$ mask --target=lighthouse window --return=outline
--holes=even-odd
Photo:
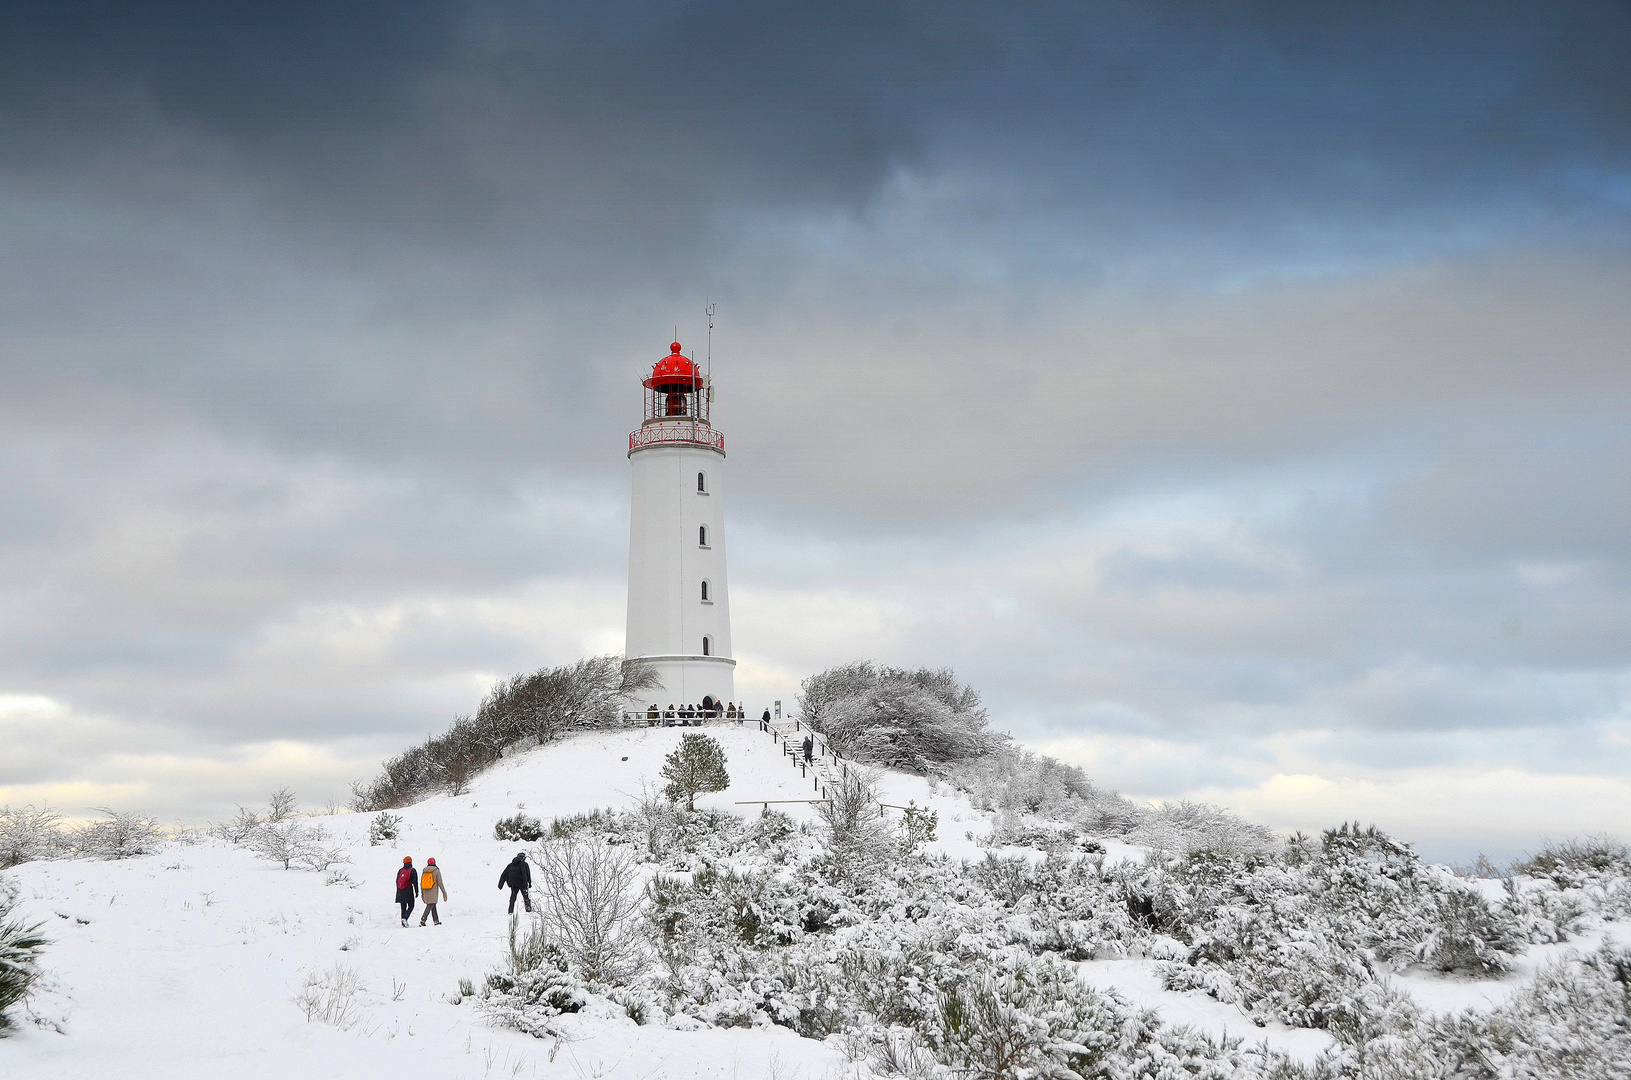
[[[712,655],[711,648],[712,643],[710,637],[704,636],[702,640],[702,655],[707,656]]]
[[[699,547],[705,548],[709,546],[707,525],[699,526]]]
[[[700,493],[707,493],[706,478],[704,471],[697,474],[697,491]]]
[[[705,580],[701,582],[701,599],[703,603],[711,602],[710,591],[710,586],[708,581]]]

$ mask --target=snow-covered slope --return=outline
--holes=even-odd
[[[672,728],[584,734],[505,760],[477,778],[466,796],[438,796],[404,810],[401,840],[371,848],[366,837],[372,814],[315,818],[348,846],[347,879],[329,883],[330,874],[285,870],[223,841],[170,842],[159,855],[118,862],[60,861],[32,863],[4,872],[20,889],[23,916],[47,922],[49,980],[31,1006],[36,1019],[0,1044],[0,1075],[36,1078],[179,1078],[269,1074],[312,1078],[405,1075],[459,1077],[823,1078],[851,1071],[836,1041],[816,1042],[779,1027],[687,1030],[586,1013],[563,1019],[577,1037],[557,1043],[488,1027],[470,1001],[455,1003],[461,977],[476,983],[503,964],[507,893],[495,888],[500,870],[525,845],[493,839],[493,822],[521,810],[544,821],[604,807],[627,807],[646,788],[661,788],[660,765],[685,732]],[[1148,960],[1121,959],[1080,964],[1083,979],[1213,1034],[1248,1035],[1307,1061],[1329,1042],[1324,1032],[1253,1026],[1237,1009],[1200,994],[1162,991]],[[760,802],[814,798],[813,786],[758,726],[726,724],[707,729],[725,748],[731,780],[728,790],[698,797],[702,807],[756,815]],[[981,859],[993,822],[958,793],[913,776],[883,773],[880,793],[888,803],[924,805],[939,812],[938,850],[957,858]],[[439,926],[401,928],[393,900],[395,873],[405,854],[443,866],[450,895]],[[291,1000],[309,976],[338,965],[354,970],[361,981],[355,1025],[348,1030],[308,1020]],[[1469,986],[1421,976],[1405,987],[1435,1007],[1495,1001],[1521,977]],[[815,819],[814,806],[790,801],[777,806],[801,822]],[[1111,857],[1140,857],[1139,850],[1117,846]]]
[[[782,1029],[677,1031],[616,1018],[584,1019],[580,1040],[558,1045],[486,1026],[469,1002],[451,1004],[462,976],[477,982],[502,964],[508,892],[495,888],[502,866],[525,845],[494,840],[493,823],[521,809],[543,820],[603,807],[626,807],[645,785],[661,788],[659,769],[684,732],[673,728],[582,735],[505,760],[476,779],[465,797],[436,797],[404,810],[402,840],[371,848],[366,840],[371,814],[314,819],[350,845],[349,884],[325,885],[326,874],[286,870],[223,842],[171,843],[158,855],[119,862],[59,861],[26,864],[5,872],[20,888],[24,918],[45,920],[52,943],[44,959],[50,978],[31,1008],[61,1031],[25,1022],[12,1038],[0,1041],[0,1075],[34,1078],[216,1078],[227,1075],[270,1075],[309,1078],[426,1075],[441,1077],[824,1077],[842,1070],[838,1050]],[[737,800],[804,799],[815,796],[776,744],[753,724],[709,727],[726,749],[731,787],[699,798],[699,806],[757,813]],[[991,823],[959,797],[935,794],[923,779],[887,773],[882,792],[890,802],[927,804],[941,812],[941,850],[972,858]],[[361,1020],[350,1032],[307,1021],[291,1000],[309,974],[338,964],[355,969],[363,982]],[[443,866],[450,895],[439,926],[401,928],[393,900],[395,873],[405,854]],[[809,805],[781,805],[799,821],[814,818]]]

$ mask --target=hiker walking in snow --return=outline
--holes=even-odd
[[[807,734],[802,743],[802,749],[804,760],[807,765],[811,763],[813,755],[814,745],[813,735]]]
[[[427,919],[433,919],[436,925],[441,925],[436,905],[448,896],[441,870],[433,857],[429,858],[420,880],[421,897],[425,905],[425,910],[421,917],[419,925],[424,927]]]
[[[766,708],[761,719],[761,729],[768,732],[771,721],[771,714],[770,709]]]
[[[401,925],[407,927],[411,916],[419,890],[416,871],[410,856],[404,858],[403,865],[399,870],[396,880],[396,901],[401,906]]]
[[[518,854],[504,869],[498,883],[500,891],[508,885],[511,890],[508,912],[512,914],[518,893],[524,902],[525,911],[530,913],[532,909],[529,891],[532,883],[530,871],[525,852]]]

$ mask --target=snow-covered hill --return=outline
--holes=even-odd
[[[450,1004],[462,976],[477,982],[501,964],[507,930],[506,892],[495,888],[501,868],[525,845],[494,840],[493,823],[521,809],[542,820],[631,802],[645,785],[661,788],[659,769],[683,731],[658,728],[581,735],[504,760],[475,780],[466,796],[433,798],[404,810],[401,840],[372,848],[366,839],[371,814],[315,819],[349,845],[351,883],[325,885],[326,874],[286,870],[225,842],[171,843],[158,855],[117,862],[71,860],[30,863],[6,872],[21,888],[23,917],[44,920],[53,942],[44,959],[50,979],[32,1009],[61,1030],[26,1023],[0,1046],[0,1074],[42,1078],[218,1078],[224,1075],[510,1077],[824,1077],[842,1069],[838,1051],[783,1029],[678,1031],[621,1020],[583,1020],[581,1040],[556,1045],[486,1026],[469,1003]],[[812,798],[813,793],[776,744],[753,724],[709,727],[727,751],[730,789],[699,797],[698,806],[757,813],[737,800]],[[291,1000],[308,974],[338,963],[356,969],[363,985],[361,1020],[349,1033],[306,1020]],[[888,773],[883,792],[891,802],[931,805],[941,814],[942,850],[972,858],[981,854],[966,833],[987,834],[991,823],[960,797],[934,793],[923,779]],[[441,926],[401,928],[393,900],[395,873],[404,855],[437,858],[450,890]],[[799,821],[814,818],[811,806],[781,805]]]
[[[48,923],[47,981],[30,1006],[36,1019],[0,1044],[0,1075],[36,1078],[206,1078],[261,1074],[307,1078],[413,1075],[438,1077],[825,1078],[851,1074],[837,1039],[818,1042],[781,1027],[699,1028],[692,1022],[636,1024],[625,1016],[591,1010],[561,1019],[567,1040],[542,1040],[489,1026],[457,988],[502,966],[508,921],[498,873],[524,844],[494,840],[493,823],[520,810],[542,820],[632,803],[645,787],[660,788],[659,769],[684,732],[673,728],[584,734],[504,760],[476,779],[465,796],[439,796],[403,810],[401,839],[370,847],[368,813],[315,819],[348,846],[344,874],[286,870],[222,840],[172,841],[157,855],[117,862],[65,860],[28,863],[5,873],[20,889],[22,915]],[[1324,1031],[1255,1026],[1237,1009],[1197,992],[1165,992],[1145,959],[1081,962],[1081,978],[1213,1034],[1246,1034],[1306,1061],[1330,1043]],[[708,729],[725,746],[731,787],[699,798],[699,807],[757,815],[760,802],[812,798],[812,787],[770,737],[751,724]],[[888,803],[925,805],[940,814],[937,850],[956,858],[983,859],[993,820],[959,794],[918,777],[885,772],[879,794]],[[441,927],[399,926],[392,879],[404,855],[437,858],[449,890]],[[345,1030],[308,1020],[291,1000],[310,976],[337,966],[355,971],[360,981],[354,1025]],[[1405,987],[1426,1003],[1442,1006],[1496,1002],[1534,968],[1532,955],[1513,977],[1475,984],[1412,976]],[[814,820],[814,807],[790,801],[778,806],[798,821]],[[1109,858],[1140,858],[1139,849],[1116,847]]]

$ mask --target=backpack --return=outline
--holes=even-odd
[[[436,876],[434,868],[426,868],[421,877],[421,892],[430,890],[436,887]]]
[[[398,872],[396,885],[399,890],[407,889],[411,887],[413,879],[413,870],[410,866],[405,866]]]

